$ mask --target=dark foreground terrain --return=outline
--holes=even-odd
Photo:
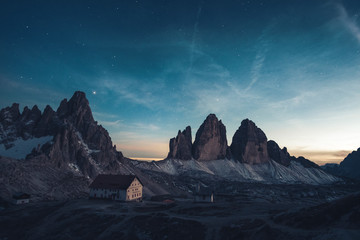
[[[154,201],[146,200],[139,203],[125,203],[102,200],[91,200],[85,199],[31,203],[27,205],[17,206],[3,204],[3,208],[0,212],[0,239],[121,239],[248,239],[360,239],[360,193],[356,186],[328,186],[318,187],[249,185],[248,189],[254,188],[254,191],[241,192],[233,195],[217,195],[215,203],[195,203],[189,198],[171,198],[175,201],[161,201],[161,197]]]

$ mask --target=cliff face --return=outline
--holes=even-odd
[[[241,122],[241,126],[239,128],[235,133],[233,137],[231,146],[230,147],[232,155],[234,159],[244,163],[253,164],[264,163],[269,161],[269,157],[267,147],[267,138],[264,132],[259,128],[250,120],[246,119]]]
[[[226,128],[222,122],[218,120],[215,114],[210,114],[203,123],[200,127],[196,134],[196,137],[192,148],[192,152],[194,159],[199,160],[212,160],[228,158],[230,157],[230,152],[228,148],[227,140],[226,135]]]
[[[192,142],[191,127],[187,126],[185,130],[182,133],[179,129],[178,135],[174,138],[170,139],[169,146],[169,150],[170,148],[167,158],[169,159],[173,159],[188,160],[192,159]]]

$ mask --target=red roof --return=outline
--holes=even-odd
[[[135,178],[138,179],[141,184],[142,184],[138,178],[134,175],[115,175],[99,174],[92,183],[91,182],[90,188],[109,189],[119,189],[126,190],[134,180]]]

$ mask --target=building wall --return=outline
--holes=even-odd
[[[139,181],[135,178],[133,182],[130,185],[127,190],[120,190],[102,189],[90,188],[90,192],[89,194],[90,198],[107,199],[111,199],[121,201],[133,201],[142,199],[142,195],[143,187]]]
[[[142,199],[143,187],[141,183],[135,178],[133,182],[130,185],[127,190],[126,195],[126,201],[131,201],[138,200]]]
[[[119,190],[105,189],[101,189],[91,188],[89,194],[90,198],[109,199],[123,201],[127,200],[126,199],[126,191],[124,190]]]

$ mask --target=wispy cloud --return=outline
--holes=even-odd
[[[196,44],[198,31],[198,27],[202,10],[202,4],[203,4],[202,2],[199,6],[197,13],[196,18],[193,29],[192,39],[190,47],[190,64],[187,72],[187,78],[189,74],[192,71],[194,59],[196,52]]]
[[[20,99],[21,97],[22,102],[30,106],[35,105],[39,106],[40,108],[45,107],[44,103],[53,105],[51,106],[57,109],[59,102],[64,98],[68,96],[61,91],[56,91],[49,88],[45,86],[38,88],[33,85],[21,81],[27,81],[26,77],[19,77],[22,79],[15,79],[6,77],[0,75],[0,84],[4,91],[5,89],[10,92],[15,92],[19,93]],[[16,102],[20,102],[19,98]]]
[[[122,127],[126,125],[121,120],[109,121],[108,121],[100,120],[100,123],[105,126],[108,127]]]
[[[99,112],[94,111],[92,112],[94,116],[99,118],[106,119],[113,119],[119,117],[117,116],[118,115],[105,113]]]
[[[152,124],[136,123],[134,123],[133,126],[134,127],[138,129],[143,129],[147,130],[154,131],[160,130],[160,127],[156,125]]]
[[[337,4],[336,7],[339,13],[339,18],[340,20],[343,24],[346,29],[356,38],[360,45],[360,29],[356,22],[356,18],[354,18],[350,17],[347,11],[343,5],[341,4]]]
[[[251,72],[251,80],[249,84],[246,89],[246,91],[250,90],[253,86],[259,79],[261,75],[261,71],[263,67],[265,59],[266,59],[266,55],[269,49],[269,43],[267,38],[268,36],[269,31],[273,28],[274,24],[270,24],[268,27],[263,30],[261,35],[258,40],[257,49],[255,57],[252,65]]]
[[[130,130],[136,132],[145,130],[150,131],[157,131],[161,129],[160,127],[154,124],[150,123],[143,123],[139,122],[135,123],[128,124],[130,123],[126,123],[122,120],[116,120],[112,121],[101,119],[99,120],[98,120],[101,124],[107,127],[111,127],[119,129],[125,129]]]
[[[332,150],[326,151],[324,151],[318,150],[317,151],[313,150],[295,149],[290,152],[291,156],[292,155],[305,157],[315,162],[319,165],[323,165],[327,163],[339,163],[352,151],[350,150],[340,150],[330,151]]]
[[[255,83],[257,82],[260,76],[261,69],[262,69],[264,61],[266,56],[265,57],[266,50],[261,50],[263,51],[258,51],[254,60],[251,70],[251,81],[247,88],[246,87],[246,91],[250,90]]]
[[[306,102],[308,102],[312,100],[312,97],[316,96],[315,92],[309,91],[303,91],[294,96],[292,96],[289,98],[282,100],[267,102],[263,103],[266,104],[270,109],[275,110],[288,110],[298,106],[300,106]]]
[[[120,98],[136,104],[144,106],[148,108],[152,108],[155,101],[155,99],[152,94],[151,90],[146,90],[144,84],[134,79],[129,80],[121,77],[116,80],[112,80],[108,79],[102,80],[102,84],[103,88],[107,91],[114,92]]]

